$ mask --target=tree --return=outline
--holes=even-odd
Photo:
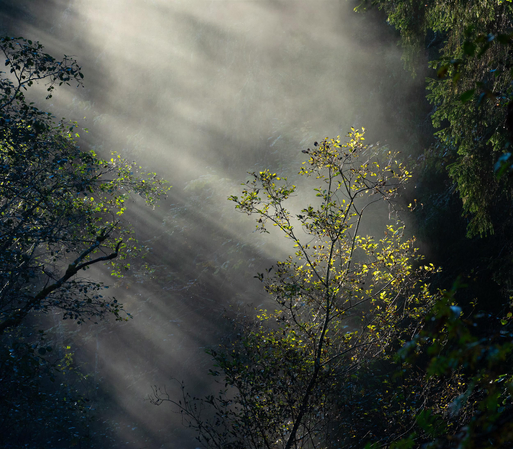
[[[116,154],[108,161],[80,148],[76,123],[56,122],[54,118],[27,101],[25,92],[38,81],[45,82],[49,98],[55,86],[75,82],[81,86],[83,76],[76,61],[66,56],[60,61],[45,53],[41,44],[20,38],[0,38],[0,47],[10,73],[0,72],[0,368],[2,380],[0,388],[0,425],[2,429],[2,447],[40,446],[67,447],[75,444],[88,433],[85,399],[77,384],[86,377],[75,367],[69,347],[61,350],[35,318],[50,311],[61,311],[64,319],[75,319],[79,324],[88,319],[99,320],[110,312],[118,319],[125,319],[122,305],[114,298],[103,297],[102,291],[106,286],[90,278],[85,271],[93,265],[108,264],[112,274],[119,276],[129,267],[130,258],[144,256],[146,249],[136,241],[125,214],[130,194],[140,194],[150,206],[167,194],[167,185],[152,173],[145,174],[135,163],[129,163]]]
[[[26,102],[24,91],[38,80],[48,81],[47,90],[51,93],[56,83],[61,84],[76,80],[80,86],[82,75],[76,62],[66,57],[61,62],[44,53],[41,44],[22,39],[2,38],[0,48],[6,56],[6,65],[10,67],[11,79],[4,77],[0,82],[1,97],[0,110],[0,193],[0,335],[17,326],[33,311],[47,311],[53,308],[62,309],[65,318],[72,318],[81,322],[87,317],[100,317],[107,311],[114,313],[119,319],[122,306],[115,300],[106,300],[99,293],[103,285],[79,276],[82,271],[95,264],[122,259],[130,252],[135,254],[144,249],[138,247],[127,225],[122,219],[130,192],[141,194],[150,205],[165,193],[164,183],[156,179],[155,174],[139,175],[139,167],[124,161],[118,154],[108,161],[100,158],[93,152],[83,152],[74,140],[76,124],[54,123],[52,117]]]
[[[511,164],[507,162],[510,157],[509,147],[512,141],[512,117],[513,93],[511,83],[511,73],[513,62],[511,54],[513,14],[513,4],[509,1],[484,2],[480,1],[462,2],[435,0],[420,2],[409,0],[392,1],[376,0],[364,0],[359,8],[363,9],[368,6],[376,6],[385,11],[388,20],[400,33],[405,50],[404,59],[411,67],[426,50],[430,55],[430,67],[436,71],[427,81],[428,99],[434,107],[431,117],[434,126],[440,130],[436,133],[437,143],[432,150],[453,181],[463,203],[463,213],[468,216],[468,236],[491,234],[505,222],[512,223],[508,205],[513,189],[511,177],[497,176],[497,172],[508,170]]]
[[[174,399],[163,389],[154,388],[153,403],[172,402],[199,435],[198,439],[211,448],[318,448],[341,443],[343,439],[354,437],[346,428],[347,409],[357,407],[352,401],[353,377],[359,369],[378,357],[386,358],[389,351],[404,339],[417,333],[420,320],[438,297],[430,293],[425,277],[436,270],[432,265],[422,266],[413,239],[404,239],[404,227],[400,221],[386,226],[383,237],[376,239],[365,234],[372,209],[387,203],[391,219],[394,215],[393,200],[411,175],[393,152],[384,147],[369,148],[363,144],[363,132],[352,129],[347,143],[327,138],[305,151],[309,159],[298,175],[315,178],[319,183],[311,204],[294,214],[284,204],[300,192],[295,186],[268,169],[252,175],[253,179],[247,182],[241,196],[231,196],[238,210],[257,217],[257,231],[267,232],[270,223],[294,244],[295,254],[256,277],[262,281],[277,307],[275,312],[260,311],[256,322],[235,324],[239,337],[220,349],[210,350],[217,369],[210,372],[226,386],[218,394],[199,399],[190,397],[183,387],[181,400]],[[213,418],[204,417],[206,407],[215,413]]]

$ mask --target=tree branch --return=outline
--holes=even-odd
[[[19,309],[12,315],[0,324],[0,336],[9,328],[18,326],[30,312],[34,308],[52,293],[62,287],[67,281],[78,273],[82,269],[90,265],[100,262],[115,259],[118,255],[122,241],[118,242],[114,250],[111,254],[89,261],[81,263],[81,261],[99,247],[101,243],[109,237],[109,232],[104,232],[97,237],[94,244],[84,251],[73,263],[69,265],[64,275],[54,283],[42,289],[39,293],[28,300],[24,307]]]

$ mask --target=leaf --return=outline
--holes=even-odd
[[[477,103],[477,106],[480,106],[483,100],[486,96],[486,94],[487,93],[483,92],[479,95]]]
[[[501,43],[502,44],[510,44],[512,37],[512,35],[510,34],[498,34],[496,37],[497,41]]]
[[[470,56],[474,56],[477,46],[476,44],[472,42],[466,41],[463,45],[463,50],[466,55]]]
[[[475,27],[475,26],[471,24],[467,27],[466,27],[464,32],[465,36],[465,37],[470,38]]]
[[[494,167],[495,174],[498,179],[499,179],[509,170],[511,170],[511,166],[509,161],[511,157],[511,153],[509,152],[500,156]]]
[[[437,72],[437,76],[440,80],[441,79],[445,78],[448,72],[449,66],[450,65],[445,65],[441,67],[440,67]]]
[[[486,51],[488,50],[491,44],[491,41],[487,41],[483,47],[480,50],[477,55],[477,58],[481,58]]]

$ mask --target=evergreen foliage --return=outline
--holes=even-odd
[[[369,0],[356,8],[361,10],[371,5],[384,10],[388,20],[400,33],[405,50],[404,59],[409,67],[415,67],[420,55],[427,51],[430,56],[430,67],[436,72],[427,80],[428,98],[434,108],[431,118],[434,126],[440,130],[436,133],[437,143],[433,150],[454,182],[462,200],[464,213],[469,217],[468,236],[491,234],[496,227],[500,227],[504,216],[497,217],[496,208],[508,211],[506,219],[511,220],[508,204],[511,199],[512,185],[511,176],[498,176],[509,170],[510,146],[513,139],[511,120],[513,93],[511,79],[513,68],[513,60],[511,55],[513,7],[510,1],[476,1],[464,2],[441,0],[429,0],[425,2]]]

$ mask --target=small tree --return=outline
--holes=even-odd
[[[246,184],[241,196],[231,196],[238,210],[257,217],[257,231],[266,232],[269,224],[275,226],[295,245],[295,254],[258,276],[279,307],[275,312],[261,311],[255,324],[241,325],[240,337],[220,351],[210,351],[218,368],[210,373],[221,377],[226,387],[217,395],[200,400],[190,397],[184,390],[181,401],[174,400],[164,390],[154,389],[154,403],[169,401],[177,405],[189,424],[199,432],[199,440],[209,447],[224,448],[318,448],[338,439],[344,406],[351,405],[350,377],[358,367],[377,357],[386,357],[388,348],[400,343],[403,336],[417,334],[419,322],[435,299],[423,278],[435,270],[433,266],[412,267],[421,259],[414,247],[414,239],[403,239],[404,227],[400,222],[388,225],[381,240],[362,234],[366,215],[376,204],[389,204],[389,219],[394,212],[393,200],[411,175],[388,148],[371,148],[363,144],[363,132],[352,129],[345,144],[338,139],[326,139],[305,152],[310,158],[298,174],[320,180],[320,186],[314,189],[316,200],[296,214],[285,207],[285,201],[298,193],[298,188],[269,170],[251,174],[254,178]],[[203,418],[202,413],[208,404],[215,412],[215,419]]]

